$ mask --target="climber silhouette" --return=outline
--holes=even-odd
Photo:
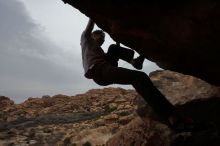
[[[168,125],[174,128],[178,127],[179,122],[182,126],[183,122],[186,126],[186,120],[177,114],[176,109],[153,84],[148,76],[144,72],[118,67],[118,60],[122,59],[133,65],[137,69],[142,69],[142,65],[145,57],[141,55],[133,60],[134,55],[134,51],[130,49],[122,47],[117,44],[110,45],[106,54],[102,49],[101,46],[104,42],[105,35],[102,30],[96,30],[92,32],[95,24],[91,18],[81,36],[82,60],[85,73],[85,77],[89,79],[93,79],[97,84],[103,86],[113,84],[121,84],[126,85],[131,84],[136,90],[152,108],[160,117],[166,120]],[[186,128],[187,126],[183,127]]]

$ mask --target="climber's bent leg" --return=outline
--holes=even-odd
[[[110,61],[111,65],[112,65],[116,67],[118,66],[114,65],[117,63],[119,59],[121,59],[129,63],[131,63],[129,62],[133,59],[134,55],[134,51],[133,50],[118,46],[114,44],[110,45],[106,54],[106,61],[107,59],[109,63]]]
[[[104,65],[96,65],[94,68],[94,76],[93,78],[96,83],[100,85],[121,84],[127,85],[129,84],[133,85],[133,86],[136,90],[144,99],[153,109],[159,115],[163,117],[163,118],[167,118],[174,112],[175,108],[164,96],[153,84],[148,76],[143,72],[127,69],[119,67],[114,67],[110,65],[106,64],[102,64]]]

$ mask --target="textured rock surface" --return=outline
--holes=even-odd
[[[44,96],[41,98],[31,98],[20,104],[8,104],[0,110],[0,146],[17,145],[65,145],[76,144],[80,146],[84,144],[88,141],[94,145],[102,145],[124,125],[128,124],[136,115],[134,111],[137,107],[133,101],[137,95],[135,91],[131,90],[126,90],[119,88],[107,88],[103,89],[93,89],[84,94],[73,96],[57,95],[52,97],[48,96]],[[4,98],[4,101],[10,101],[9,98]]]
[[[156,115],[151,109],[134,90],[126,90],[119,88],[106,88],[102,89],[94,89],[89,91],[84,94],[80,94],[73,96],[58,95],[54,96],[44,96],[41,98],[31,98],[20,104],[14,104],[9,98],[1,97],[0,104],[0,146],[17,145],[31,145],[35,146],[44,145],[72,145],[76,144],[80,146],[84,144],[88,141],[94,145],[100,145],[104,144],[109,140],[108,145],[115,146],[120,143],[124,145],[136,144],[138,146],[142,144],[153,146],[165,146],[174,143],[184,146],[195,143],[198,138],[204,139],[210,142],[210,140],[216,141],[217,134],[212,133],[210,139],[206,138],[210,133],[197,135],[192,136],[186,133],[182,135],[178,135],[171,130],[165,125],[158,121]],[[174,104],[179,105],[179,109],[190,115],[199,119],[213,121],[220,124],[219,114],[220,110],[220,103],[219,98],[210,98],[213,96],[219,96],[219,89],[206,83],[203,81],[192,77],[169,71],[158,71],[150,74],[153,82],[168,98]],[[140,116],[135,112],[140,111],[145,114]],[[202,98],[206,102],[200,101]],[[220,130],[220,125],[216,128]],[[190,140],[194,137],[195,141]],[[180,106],[182,104],[185,106]]]
[[[4,96],[0,96],[0,110],[5,108],[6,107],[14,105],[14,103],[11,99],[10,101],[10,98]]]
[[[139,116],[137,117],[124,127],[107,142],[107,146],[125,146],[129,145],[136,146],[187,146],[207,146],[209,145],[216,146],[220,145],[220,120],[219,116],[220,108],[220,95],[219,88],[210,85],[203,81],[199,79],[173,72],[169,71],[158,71],[156,72],[152,72],[150,76],[156,86],[160,89],[162,93],[166,95],[171,102],[176,105],[178,109],[195,120],[207,123],[211,123],[212,127],[207,130],[202,131],[193,133],[189,132],[176,133],[160,122],[158,118],[154,114],[149,106],[140,98],[137,100],[138,110]]]
[[[219,59],[220,55],[218,52],[220,45],[219,37],[220,31],[220,1],[201,0],[179,1],[165,1],[161,0],[147,1],[142,1],[138,0],[134,1],[115,1],[107,0],[103,1],[97,0],[79,0],[81,1],[73,0],[62,0],[67,3],[68,3],[81,11],[81,12],[95,20],[98,26],[107,32],[114,40],[122,43],[127,46],[132,48],[144,55],[148,59],[156,63],[162,68],[196,76],[213,84],[220,85],[220,68],[219,70],[220,63]]]
[[[150,77],[154,84],[160,91],[166,95],[166,96],[173,104],[178,105],[198,99],[203,99],[213,97],[220,97],[220,88],[213,86],[202,80],[188,75],[185,75],[178,73],[170,71],[157,71],[150,73]]]
[[[219,146],[220,144],[220,133],[219,135],[220,130],[219,127],[210,129],[195,133],[188,132],[176,133],[170,129],[165,125],[160,123],[160,122],[145,117],[139,118],[141,117],[136,117],[136,118],[129,123],[129,124],[124,127],[117,133],[108,141],[107,142],[107,146],[161,146],[213,146]],[[218,125],[219,119],[217,120],[218,113],[216,111],[215,116],[215,121]],[[220,108],[216,109],[219,113]],[[203,115],[208,116],[208,113]],[[220,103],[218,99],[218,101],[218,106]]]

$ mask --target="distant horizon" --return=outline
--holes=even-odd
[[[13,98],[3,95],[0,94],[0,98],[1,96],[6,97],[13,101],[14,101],[15,104],[20,104],[24,102],[30,98],[41,98],[45,96],[53,97],[58,95],[71,96],[75,96],[80,94],[84,94],[91,90],[99,90],[100,89],[101,90],[110,88],[114,88],[117,89],[118,88],[126,90],[136,90],[133,88],[125,88],[117,86],[113,87],[115,86],[106,86],[104,87],[100,86],[100,88],[95,88],[89,89],[86,91],[81,93],[77,93],[73,95],[61,94],[57,93],[59,94],[49,95],[45,94],[47,95],[45,95],[33,97],[32,96],[30,97],[24,97],[24,100],[22,101],[17,102],[14,100],[13,99]]]

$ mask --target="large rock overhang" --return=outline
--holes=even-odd
[[[147,59],[156,63],[159,67],[186,74],[198,77],[214,85],[220,86],[220,60],[219,62],[220,55],[219,51],[220,45],[220,2],[211,0],[205,0],[177,1],[173,2],[168,0],[164,1],[160,0],[144,1],[137,0],[133,1],[128,0],[126,1],[119,0],[115,1],[109,0],[62,0],[71,5],[95,21],[98,26],[110,35],[112,39],[125,45],[135,50],[139,53],[144,55]]]

